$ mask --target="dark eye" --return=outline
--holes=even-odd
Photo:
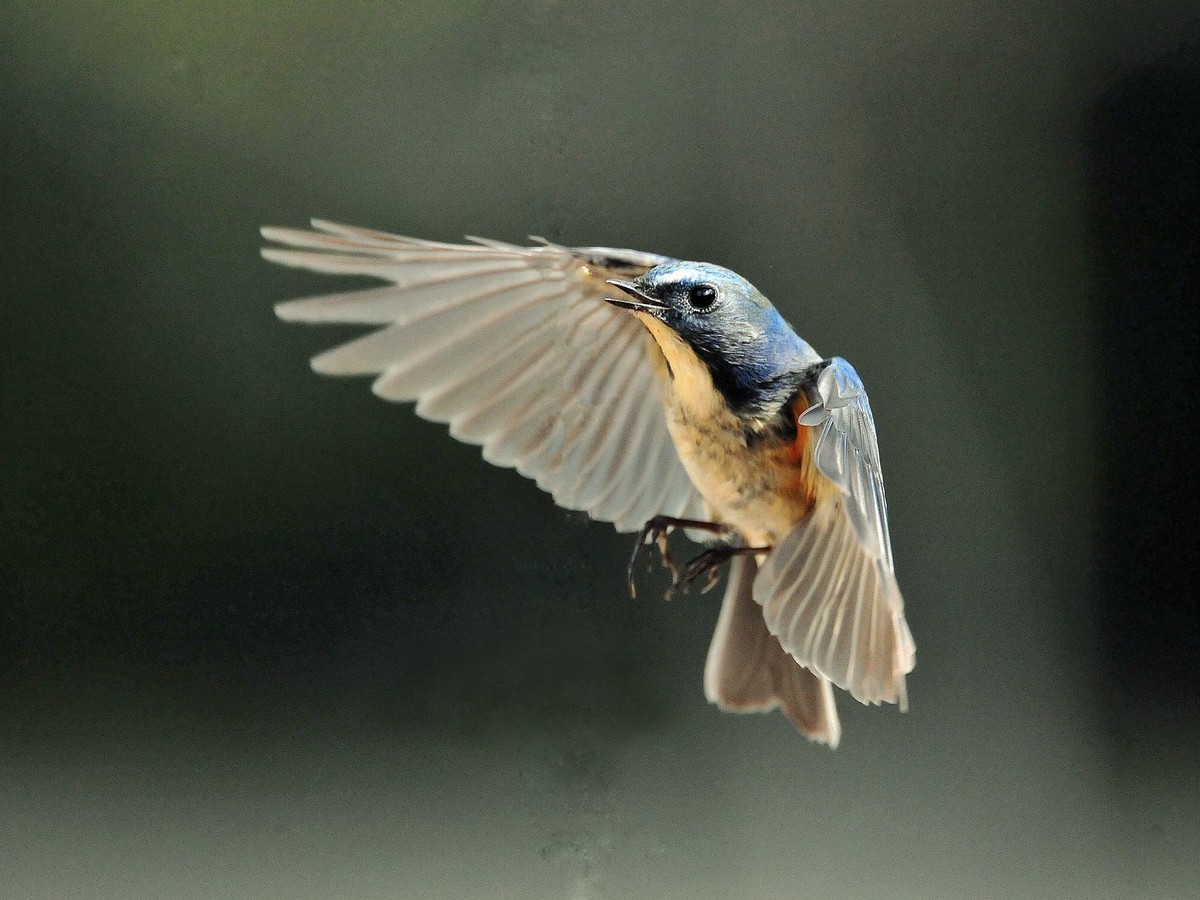
[[[690,287],[688,291],[688,301],[691,307],[697,310],[706,310],[713,306],[717,298],[717,291],[714,286],[707,284],[698,284]]]

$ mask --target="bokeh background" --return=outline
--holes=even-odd
[[[1195,897],[1200,883],[1200,636],[1197,623],[1196,346],[1200,258],[1200,8],[1194,3],[922,3],[346,2],[7,0],[0,14],[0,895],[13,898],[636,897]],[[908,715],[842,702],[845,738],[836,754],[804,743],[780,716],[725,717],[703,701],[700,676],[720,594],[630,601],[622,577],[631,539],[554,507],[534,486],[355,383],[313,377],[306,358],[352,333],[281,325],[271,303],[347,284],[271,267],[257,259],[259,224],[302,225],[311,214],[441,240],[468,234],[635,247],[726,264],[750,277],[820,351],[849,357],[866,379],[878,418],[899,571],[919,649]]]

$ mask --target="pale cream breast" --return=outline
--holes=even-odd
[[[750,446],[746,433],[736,420],[699,422],[684,409],[668,404],[668,425],[682,463],[718,521],[734,526],[751,545],[773,545],[806,515],[811,505],[811,496],[803,482],[801,469],[781,444],[771,447],[760,445]]]
[[[716,389],[706,365],[672,331],[653,317],[640,315],[662,354],[661,368],[665,383],[664,395],[669,429],[682,463],[717,520],[735,527],[750,546],[773,545],[806,515],[813,501],[801,448],[772,433],[765,426],[758,432],[732,414]]]

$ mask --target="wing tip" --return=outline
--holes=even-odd
[[[891,674],[891,684],[874,685],[869,687],[850,685],[838,685],[849,692],[854,699],[864,705],[871,706],[896,705],[900,713],[907,713],[909,708],[907,691],[906,674],[913,670],[910,662],[906,670],[903,665],[898,665]]]
[[[281,320],[288,322],[299,322],[308,321],[308,319],[303,313],[302,301],[292,300],[277,302],[273,307],[274,314]]]
[[[344,377],[349,376],[361,376],[380,375],[379,370],[363,365],[360,361],[356,362],[354,358],[343,352],[348,345],[342,345],[313,357],[310,361],[310,368],[319,375]]]
[[[261,247],[260,252],[262,258],[270,262],[287,266],[294,265],[290,258],[290,254],[294,252],[278,247]]]
[[[338,371],[338,367],[329,364],[328,359],[329,354],[320,354],[311,358],[309,362],[311,370],[318,375],[334,376],[346,373]]]

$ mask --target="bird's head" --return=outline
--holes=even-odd
[[[706,263],[672,261],[656,266],[635,280],[609,280],[620,292],[607,298],[609,303],[629,311],[643,322],[662,351],[676,391],[688,391],[700,403],[706,392],[737,414],[755,416],[776,411],[792,390],[789,377],[820,357],[800,339],[765,297],[745,279],[726,268]]]

